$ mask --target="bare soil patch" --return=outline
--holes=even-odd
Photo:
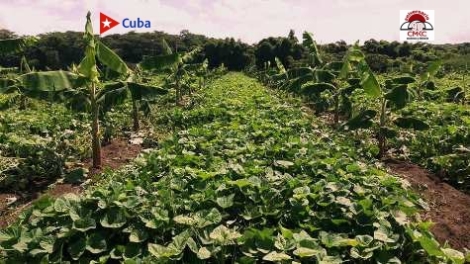
[[[70,193],[80,194],[83,189],[81,186],[61,183],[52,183],[48,182],[41,185],[35,186],[27,194],[13,193],[0,193],[0,228],[4,227],[13,222],[17,217],[19,213],[40,197],[44,195],[49,195],[53,197],[59,197],[65,194]],[[122,166],[128,163],[138,156],[142,149],[141,145],[137,144],[131,144],[127,138],[118,138],[113,140],[110,144],[103,146],[102,150],[103,168],[117,169]],[[90,168],[89,173],[91,175],[97,174],[102,170],[95,170],[91,168],[92,162],[91,158],[85,161],[85,167]],[[10,203],[16,207],[9,207]],[[12,199],[17,200],[13,203],[11,203]]]
[[[416,191],[420,194],[430,207],[430,211],[422,211],[421,216],[426,220],[430,220],[435,223],[432,227],[431,230],[440,243],[448,242],[454,249],[461,249],[465,248],[470,249],[470,196],[439,180],[439,178],[430,172],[414,164],[406,162],[391,160],[385,162],[392,172],[401,176],[408,180]]]

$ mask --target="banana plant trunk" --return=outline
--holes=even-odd
[[[136,100],[132,100],[133,110],[133,129],[135,132],[139,131],[140,127],[139,120],[139,115],[138,111],[137,104]]]
[[[378,156],[379,159],[383,157],[385,155],[386,147],[386,137],[385,133],[386,119],[386,109],[387,101],[384,97],[382,100],[381,109],[380,122],[380,126],[378,136],[379,153]]]
[[[99,135],[99,109],[98,105],[96,101],[96,84],[92,82],[91,89],[91,97],[92,123],[92,150],[93,168],[102,168],[101,145]]]
[[[334,114],[334,125],[337,126],[339,122],[339,95],[337,91],[334,95],[334,101],[335,105]]]
[[[465,79],[468,68],[467,69],[467,65],[466,63],[465,70],[462,76],[463,86],[463,97],[462,104],[465,105],[467,100],[467,90],[466,79]]]
[[[177,76],[176,85],[176,105],[179,106],[181,105],[181,92],[180,81],[178,77]]]

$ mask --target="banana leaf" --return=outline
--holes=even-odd
[[[56,92],[70,89],[74,89],[81,86],[85,85],[85,79],[76,74],[66,71],[48,71],[46,72],[34,72],[21,75],[17,78],[21,84],[22,89],[29,91]]]
[[[123,75],[124,75],[128,74],[130,70],[129,69],[124,61],[113,51],[101,42],[98,42],[96,46],[96,55],[99,61],[112,70]]]

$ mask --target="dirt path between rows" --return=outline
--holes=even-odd
[[[19,195],[11,193],[0,193],[0,228],[2,228],[13,222],[17,217],[19,213],[40,197],[44,195],[49,195],[53,197],[58,197],[68,193],[80,194],[84,189],[78,185],[60,183],[56,183],[46,190],[40,190],[36,193],[29,193],[27,197],[23,198]],[[122,166],[128,163],[138,156],[142,149],[142,146],[138,144],[131,144],[127,138],[117,138],[107,145],[102,147],[102,156],[103,168],[117,169]],[[84,167],[91,168],[92,160],[90,159],[84,161]],[[19,200],[13,204],[17,207],[10,209],[8,204],[13,199]],[[90,169],[89,175],[97,174],[101,171]]]
[[[434,224],[431,229],[437,240],[442,244],[447,241],[453,248],[461,250],[465,248],[470,249],[470,196],[439,180],[439,178],[428,171],[414,164],[400,161],[387,160],[385,163],[393,173],[402,176],[410,182],[412,186],[423,198],[428,204],[431,210],[422,212],[421,215],[425,220],[431,220]]]

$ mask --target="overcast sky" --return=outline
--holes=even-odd
[[[158,30],[170,33],[178,33],[183,29],[213,37],[233,37],[249,43],[254,43],[267,36],[286,36],[291,28],[300,37],[303,30],[311,31],[319,43],[335,42],[342,39],[350,43],[358,39],[362,41],[372,38],[392,41],[399,40],[399,29],[402,22],[399,18],[399,10],[435,10],[435,43],[451,43],[470,42],[470,0],[315,0],[0,0],[0,28],[6,28],[20,34],[35,34],[48,32],[69,30],[82,31],[84,26],[86,11],[91,10],[95,31],[99,33],[99,11],[121,22],[124,18],[150,20],[152,25],[151,29],[136,29],[137,32]],[[123,33],[130,31],[120,25],[104,34]]]

